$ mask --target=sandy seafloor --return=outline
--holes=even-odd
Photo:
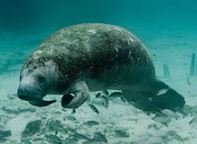
[[[192,77],[188,76],[189,72],[191,58],[191,54],[196,51],[197,46],[195,34],[180,31],[178,32],[171,32],[167,30],[163,30],[159,33],[152,31],[139,36],[148,48],[153,58],[156,68],[157,76],[179,92],[184,95],[187,105],[194,106],[190,113],[186,116],[168,111],[168,117],[160,117],[153,120],[154,114],[148,115],[129,104],[125,103],[120,100],[110,101],[108,109],[98,105],[99,115],[89,108],[86,103],[79,108],[74,115],[71,110],[62,110],[60,103],[61,96],[50,96],[59,99],[56,103],[44,108],[33,107],[29,103],[19,100],[15,94],[19,81],[19,71],[25,57],[29,55],[42,39],[49,34],[37,32],[20,36],[20,34],[6,33],[0,38],[0,48],[1,52],[0,61],[0,143],[5,144],[72,144],[100,144],[104,143],[113,144],[193,144],[197,143],[197,106],[197,90],[195,85],[197,84],[197,76]],[[169,65],[170,71],[170,78],[164,78],[162,68],[165,63]],[[141,32],[139,28],[139,33]]]

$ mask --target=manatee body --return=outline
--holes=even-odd
[[[64,95],[62,99],[62,106],[69,108],[77,108],[89,98],[89,91],[92,91],[106,89],[118,89],[122,91],[126,100],[140,109],[147,110],[170,109],[175,110],[183,107],[185,102],[183,97],[164,83],[157,79],[154,66],[149,54],[142,43],[131,33],[125,29],[117,26],[102,24],[80,24],[78,25],[71,26],[56,32],[40,45],[28,59],[22,68],[21,73],[20,84],[18,90],[18,94],[19,98],[28,101],[32,104],[38,106],[46,106],[56,101],[47,101],[43,100],[43,97],[48,94],[59,94]],[[158,92],[163,89],[167,90],[163,95],[158,95]]]

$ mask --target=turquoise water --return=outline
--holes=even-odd
[[[192,54],[197,54],[197,15],[196,2],[193,0],[129,0],[93,0],[62,0],[50,1],[44,0],[40,1],[22,0],[0,0],[0,109],[0,143],[7,144],[15,143],[18,144],[57,144],[61,143],[66,144],[79,144],[77,143],[100,144],[104,143],[113,144],[138,144],[142,143],[149,144],[195,144],[197,137],[196,121],[197,117],[197,112],[196,108],[197,102],[197,92],[196,88],[197,80],[197,71],[192,76],[190,73]],[[55,97],[59,102],[47,107],[38,108],[18,99],[16,93],[18,86],[20,69],[25,60],[34,50],[44,40],[51,34],[60,29],[74,24],[85,23],[90,23],[93,22],[104,23],[118,25],[126,28],[138,37],[145,45],[150,52],[156,68],[157,77],[167,83],[185,97],[186,104],[190,106],[187,116],[166,110],[167,117],[155,117],[155,113],[149,115],[127,103],[120,101],[122,100],[110,101],[108,109],[98,106],[99,114],[95,113],[85,104],[80,107],[74,115],[70,109],[62,110],[60,103],[60,97],[51,95],[50,94],[49,99]],[[166,77],[163,70],[164,65],[168,65],[170,76]]]

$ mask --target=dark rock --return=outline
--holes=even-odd
[[[58,136],[50,134],[51,135],[46,135],[45,137],[47,141],[51,144],[62,144],[62,141]]]
[[[129,137],[129,135],[126,131],[122,130],[115,130],[115,133],[116,137],[127,138]]]
[[[11,135],[11,131],[9,130],[4,130],[0,129],[0,143],[2,143],[6,141],[8,137],[12,136]]]
[[[40,120],[34,120],[36,121],[32,121],[27,124],[23,132],[22,131],[21,140],[22,141],[30,137],[31,137],[36,134],[40,132],[42,121]]]
[[[47,127],[49,131],[60,132],[67,133],[67,131],[62,124],[61,121],[57,120],[49,120],[47,123]]]

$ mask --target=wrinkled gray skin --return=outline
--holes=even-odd
[[[32,55],[28,58],[21,71],[21,77],[18,92],[19,98],[28,101],[32,104],[38,106],[46,106],[56,101],[44,101],[43,97],[48,94],[57,94],[64,95],[62,99],[62,106],[68,108],[77,108],[87,100],[89,96],[89,91],[92,91],[106,89],[119,89],[123,91],[126,99],[137,107],[144,110],[149,109],[161,109],[165,108],[172,109],[176,107],[183,107],[184,103],[184,98],[178,93],[171,89],[162,97],[156,97],[156,94],[160,89],[169,88],[166,84],[156,79],[155,69],[151,59],[147,51],[139,40],[132,34],[125,29],[117,26],[102,24],[80,24],[63,29],[50,36],[47,40],[40,45]]]
[[[20,82],[20,84],[18,90],[18,95],[21,99],[29,101],[31,104],[39,106],[46,106],[56,101],[43,101],[42,99],[46,94],[50,93],[50,89],[52,89],[56,80],[58,77],[58,75],[56,73],[56,68],[55,63],[51,62],[53,61],[48,61],[43,63],[45,65],[41,65],[36,62],[37,63],[34,63],[29,67],[28,68],[21,71]]]

